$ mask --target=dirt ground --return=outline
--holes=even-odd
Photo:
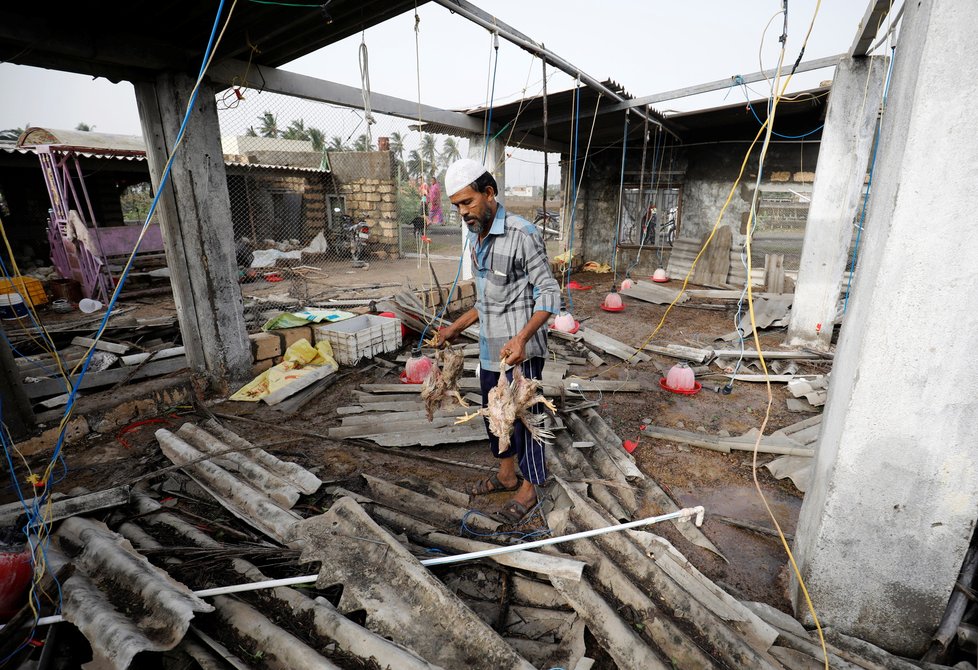
[[[705,390],[694,396],[675,395],[658,388],[660,373],[653,362],[618,366],[610,355],[605,357],[611,364],[598,369],[574,366],[568,373],[587,378],[635,380],[643,385],[640,393],[586,394],[600,403],[599,411],[621,437],[640,443],[634,454],[640,468],[654,479],[682,506],[703,505],[708,512],[703,531],[725,555],[726,561],[689,544],[667,524],[654,528],[673,542],[701,570],[737,597],[763,601],[790,612],[786,589],[786,556],[779,539],[720,522],[718,515],[769,527],[773,525],[753,484],[750,452],[725,454],[644,437],[640,428],[646,418],[660,426],[716,434],[724,430],[736,436],[762,424],[767,400],[765,385],[738,382],[729,396]],[[361,383],[393,381],[399,370],[363,363],[359,369],[339,371],[343,377],[326,392],[284,423],[280,414],[263,405],[219,401],[208,408],[219,415],[236,415],[252,421],[221,419],[224,424],[273,453],[315,469],[324,481],[345,481],[364,472],[395,480],[407,476],[436,481],[460,490],[483,471],[423,461],[413,457],[410,449],[380,453],[348,443],[299,434],[295,430],[324,435],[327,428],[340,423],[334,408],[355,403],[355,391]],[[67,476],[58,489],[66,492],[77,486],[98,491],[170,465],[155,446],[154,431],[161,427],[177,428],[185,420],[199,420],[193,408],[176,408],[159,422],[136,427],[119,440],[114,436],[93,436],[66,451]],[[661,319],[665,307],[627,299],[624,313],[606,313],[598,307],[611,285],[611,275],[579,274],[572,278],[593,289],[573,292],[574,316],[591,328],[634,346],[643,343]],[[674,308],[653,342],[709,346],[715,337],[733,330],[734,307],[720,311],[681,306]],[[757,469],[757,480],[785,533],[793,534],[803,495],[788,481],[775,481],[765,469]],[[426,450],[437,457],[488,466],[494,463],[484,443]],[[773,405],[765,434],[812,416],[786,411],[784,385],[773,385]],[[766,348],[778,346],[784,332],[767,332],[761,340]],[[675,360],[654,356],[653,361],[669,367]],[[826,372],[825,365],[805,367],[804,371]],[[382,278],[372,272],[365,276],[381,284]],[[502,505],[506,496],[500,496],[489,505]],[[774,457],[760,455],[759,466]]]

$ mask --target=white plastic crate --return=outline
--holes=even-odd
[[[371,358],[378,354],[397,350],[402,345],[400,319],[371,315],[361,315],[345,320],[315,327],[315,338],[317,342],[325,340],[329,342],[332,348],[334,357],[339,364],[354,365],[362,358]]]

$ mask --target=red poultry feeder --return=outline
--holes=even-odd
[[[21,609],[26,602],[25,596],[33,574],[30,548],[26,547],[16,552],[10,547],[0,550],[0,622],[6,622]]]
[[[632,288],[635,284],[631,278],[625,278],[621,283],[621,291]]]
[[[432,360],[426,356],[413,356],[406,361],[405,369],[400,376],[402,383],[411,384],[421,384],[431,371],[433,366]]]
[[[612,292],[607,295],[600,306],[602,310],[610,312],[619,312],[624,311],[625,307],[621,297],[616,290],[612,290]]]
[[[695,372],[684,362],[680,362],[671,368],[667,374],[667,378],[660,378],[660,386],[664,389],[675,393],[687,395],[692,395],[700,391],[702,387],[700,383],[695,381]]]

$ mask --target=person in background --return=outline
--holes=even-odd
[[[441,199],[441,188],[435,176],[432,176],[428,188],[429,218],[430,225],[440,225],[444,223]]]
[[[558,313],[561,301],[560,289],[551,272],[548,255],[540,232],[534,225],[518,215],[508,212],[498,200],[496,181],[481,163],[471,159],[461,159],[450,166],[445,176],[446,192],[467,226],[467,247],[471,255],[477,290],[477,305],[438,331],[437,344],[450,342],[476,321],[480,326],[480,381],[483,408],[487,406],[488,392],[498,384],[502,366],[519,366],[526,377],[541,380],[547,353],[546,324],[550,316]],[[521,422],[516,423],[509,450],[500,455],[498,438],[490,432],[486,424],[492,454],[499,460],[498,472],[472,486],[470,494],[481,495],[503,491],[514,491],[513,498],[503,507],[502,513],[512,524],[522,520],[538,501],[536,490],[547,478],[544,445],[531,437]],[[506,376],[513,377],[511,367]],[[542,411],[538,405],[533,412]]]

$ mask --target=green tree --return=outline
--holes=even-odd
[[[311,141],[314,151],[321,152],[324,150],[326,145],[324,132],[317,128],[309,128],[307,132],[308,138]]]
[[[424,163],[424,170],[427,176],[435,173],[437,166],[437,148],[436,141],[433,135],[429,134],[422,135],[419,151]]]
[[[361,152],[373,151],[375,147],[371,144],[370,137],[366,134],[361,134],[356,140],[353,146],[353,150]]]
[[[81,122],[76,125],[75,130],[79,131],[88,132],[94,132],[96,125],[91,125]]]
[[[417,179],[423,179],[423,172],[422,168],[424,164],[422,156],[418,149],[409,151],[406,164],[406,168],[408,176]]]
[[[255,126],[249,126],[247,130],[245,132],[245,136],[254,137],[258,135],[254,127]]]
[[[309,140],[309,134],[302,119],[298,119],[292,121],[286,130],[282,133],[281,137],[284,139],[295,140]]]
[[[281,134],[277,124],[277,117],[269,111],[265,111],[259,118],[260,126],[259,133],[262,137],[271,138],[277,138]]]
[[[461,153],[456,139],[448,137],[443,140],[442,150],[439,157],[443,166],[447,168],[450,165],[461,158]]]
[[[330,140],[330,142],[327,148],[330,151],[348,151],[349,147],[345,145],[344,140],[339,136],[333,136]]]
[[[389,135],[390,145],[390,151],[395,155],[395,163],[398,180],[400,180],[401,176],[407,173],[406,167],[404,163],[404,137],[399,131],[394,131]]]

